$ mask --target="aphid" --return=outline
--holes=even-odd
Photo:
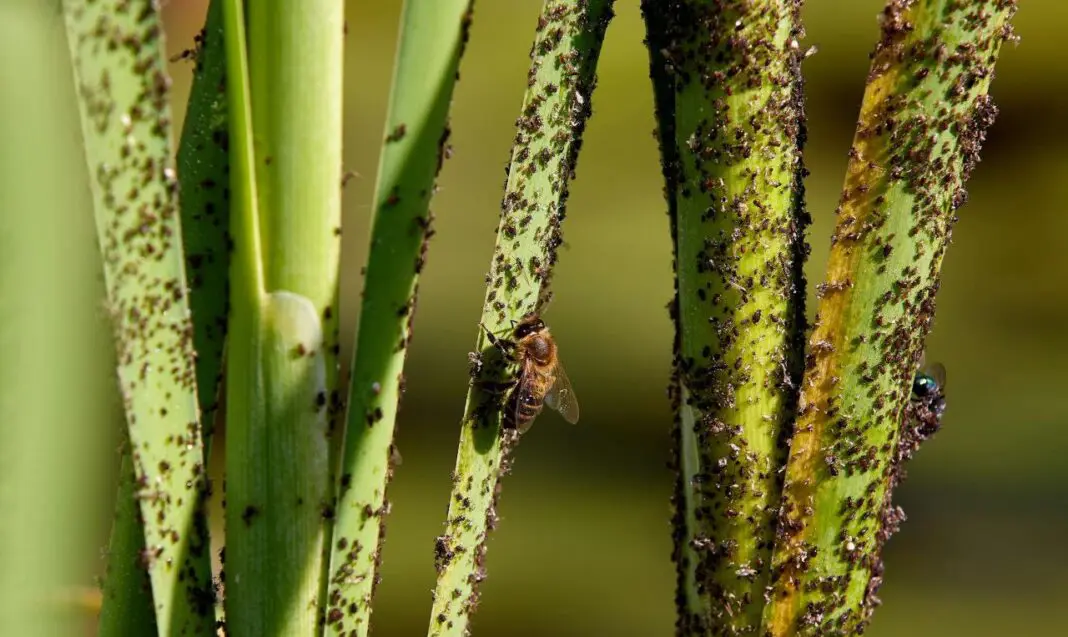
[[[579,416],[579,408],[572,386],[559,360],[557,346],[544,322],[532,312],[519,321],[514,328],[512,340],[499,339],[483,326],[491,343],[502,351],[505,357],[521,365],[519,378],[506,403],[503,424],[506,428],[513,428],[522,433],[528,430],[545,404],[558,412],[570,423],[577,423]]]

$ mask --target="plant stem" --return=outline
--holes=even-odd
[[[803,229],[807,221],[801,202],[803,119],[798,43],[800,3],[794,0],[644,3],[665,171],[676,253],[677,295],[673,312],[677,325],[676,356],[677,407],[676,428],[675,559],[678,570],[678,635],[754,634],[760,626],[780,484],[777,469],[785,459],[783,435],[795,406],[803,340]]]
[[[337,375],[337,308],[338,238],[340,232],[342,3],[320,0],[299,3],[249,2],[247,52],[240,3],[227,3],[228,89],[233,91],[231,116],[236,148],[234,194],[240,196],[233,220],[235,246],[228,373],[227,517],[227,622],[230,635],[318,635],[321,616],[324,526],[332,511],[327,422],[338,412]]]
[[[532,63],[508,173],[497,242],[488,279],[489,285],[480,323],[502,337],[524,315],[541,309],[548,300],[548,284],[560,242],[569,182],[575,170],[582,133],[589,115],[597,60],[612,10],[612,0],[545,0],[531,53]],[[502,443],[502,395],[488,388],[515,379],[516,369],[506,363],[480,327],[476,344],[477,357],[464,414],[445,532],[435,543],[437,580],[428,636],[467,635],[470,616],[478,601],[477,585],[485,578],[484,564],[487,536],[495,524],[499,476],[507,471],[507,454],[514,435]]]
[[[260,426],[266,416],[263,401],[263,375],[260,364],[263,335],[261,329],[265,293],[262,270],[249,91],[245,22],[242,0],[222,0],[230,141],[231,236],[233,240],[227,358],[226,443],[226,538],[228,546],[224,571],[226,621],[239,633],[247,622],[253,624],[247,628],[250,634],[263,630],[265,604],[245,589],[260,587],[259,596],[267,594],[261,588],[268,586],[263,534],[253,535],[238,512],[251,522],[256,511],[250,501],[263,491],[263,479],[253,455],[263,453],[262,442],[253,427]]]
[[[895,460],[902,415],[922,347],[933,318],[939,272],[957,210],[965,201],[964,185],[996,110],[987,93],[1000,45],[1013,37],[1008,22],[1015,9],[1014,1],[890,0],[882,15],[882,38],[874,53],[847,172],[825,282],[820,286],[818,314],[810,340],[797,423],[786,470],[770,603],[765,611],[764,635],[852,635],[862,632],[878,599],[874,596],[882,579],[881,544],[901,521],[899,510],[889,506],[888,485],[899,465]]]
[[[92,522],[99,519],[109,466],[115,458],[112,442],[117,411],[116,396],[109,328],[100,310],[105,287],[101,283],[84,150],[80,146],[79,120],[69,52],[62,28],[57,28],[58,5],[34,0],[9,0],[0,6],[0,166],[0,438],[0,634],[26,637],[84,634],[87,616],[83,604],[73,605],[97,570],[92,559],[100,547]],[[147,597],[141,635],[153,634],[151,597]],[[147,574],[131,552],[129,562],[147,588]]]
[[[124,399],[146,541],[143,558],[151,579],[159,634],[210,635],[214,633],[213,600],[207,531],[203,516],[205,473],[194,366],[194,356],[178,210],[178,187],[172,162],[171,119],[162,26],[155,6],[110,0],[93,3],[69,0],[64,3],[69,41],[80,102],[87,163],[90,168],[98,234],[103,259],[109,309],[115,332],[120,386]]]
[[[337,374],[337,305],[341,210],[341,167],[344,4],[331,0],[306,0],[296,4],[279,0],[248,3],[250,78],[255,151],[265,289],[291,291],[309,298],[322,316],[329,381],[333,392]],[[330,398],[331,412],[339,412],[340,398],[335,392]]]
[[[337,485],[337,517],[331,547],[325,628],[333,634],[368,635],[387,504],[384,496],[391,473],[392,444],[407,346],[411,338],[418,283],[432,232],[429,204],[445,150],[449,108],[471,16],[472,0],[425,2],[409,0],[404,5],[399,42],[375,196],[375,213],[347,404],[348,408],[343,457]]]

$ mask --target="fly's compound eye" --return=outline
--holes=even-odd
[[[937,388],[937,384],[933,378],[924,374],[917,375],[914,381],[912,390],[914,394],[921,398],[931,395]]]

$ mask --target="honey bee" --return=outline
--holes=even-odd
[[[544,322],[534,313],[527,315],[515,325],[512,340],[499,339],[483,326],[491,343],[500,349],[507,359],[520,365],[519,377],[506,402],[503,424],[506,428],[516,429],[521,433],[526,432],[545,405],[558,412],[570,423],[577,423],[579,416],[579,407],[569,380],[559,360],[557,346]]]

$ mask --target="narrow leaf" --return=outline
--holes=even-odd
[[[429,205],[448,136],[447,117],[470,19],[471,0],[426,1],[405,1],[389,108],[379,169],[369,255],[349,391],[344,453],[337,483],[338,504],[330,564],[326,622],[328,632],[347,635],[367,635],[370,625],[371,604],[381,553],[382,527],[387,509],[386,488],[392,472],[393,439],[403,367],[412,332],[419,275],[425,263],[432,222]]]
[[[229,64],[227,91],[231,91],[232,171],[234,249],[227,373],[227,517],[226,590],[228,635],[318,635],[322,618],[324,536],[333,510],[327,424],[338,415],[341,402],[337,390],[337,294],[340,211],[343,3],[317,0],[297,3],[275,1],[247,3],[247,17],[237,2],[228,2],[225,23]]]
[[[115,333],[120,387],[123,394],[145,536],[144,562],[151,578],[159,634],[213,635],[213,589],[203,508],[205,473],[194,366],[193,342],[178,211],[178,186],[173,161],[169,85],[164,56],[163,30],[157,8],[149,3],[64,1],[68,35],[80,103],[87,161],[90,171],[99,242],[103,258],[109,310]]]

